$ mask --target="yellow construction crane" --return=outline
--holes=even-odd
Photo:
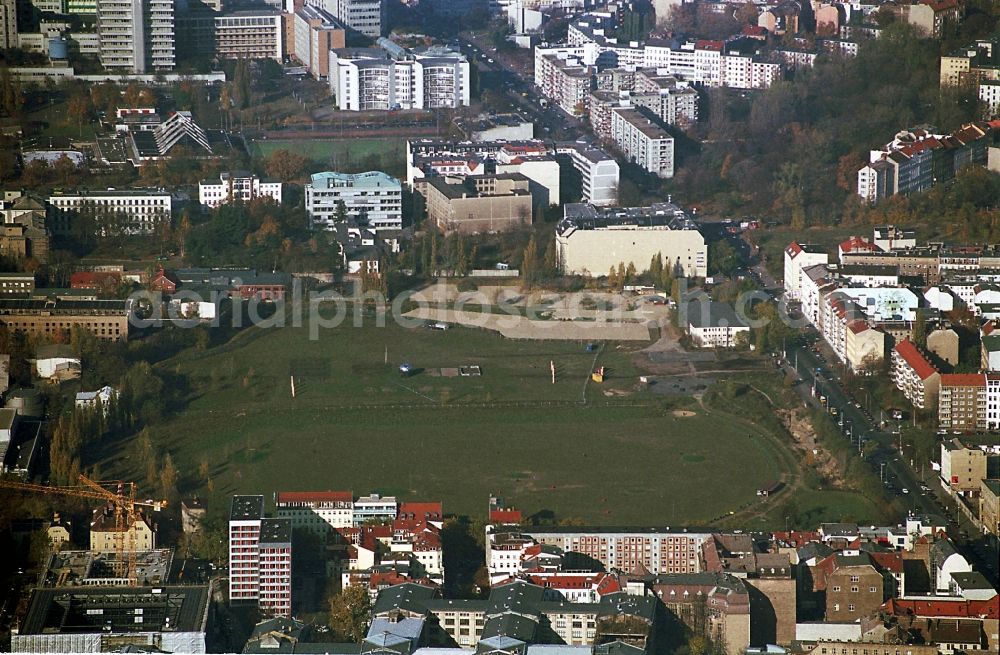
[[[75,486],[51,486],[0,479],[0,488],[5,488],[22,491],[69,496],[79,498],[98,500],[111,505],[115,515],[115,543],[116,559],[114,566],[116,576],[128,580],[130,585],[136,584],[136,562],[135,531],[133,527],[138,519],[141,507],[148,507],[158,512],[167,505],[166,501],[136,501],[136,484],[132,482],[116,481],[97,482],[80,473],[79,478],[81,485]]]

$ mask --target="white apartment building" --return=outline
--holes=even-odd
[[[488,169],[498,175],[520,173],[529,179],[534,204],[558,205],[560,198],[560,164],[551,145],[541,140],[523,140],[513,141],[497,140],[461,142],[431,139],[419,139],[407,141],[407,184],[414,190],[426,195],[424,187],[428,178],[441,175],[460,178],[476,175],[486,175]]]
[[[564,205],[564,217],[556,226],[556,247],[558,264],[564,274],[600,276],[619,264],[633,263],[640,272],[647,269],[653,257],[659,254],[663,259],[665,267],[675,275],[689,277],[706,277],[708,256],[705,238],[686,214],[675,205],[668,203],[660,203],[648,207],[600,210],[591,204],[569,204]]]
[[[890,371],[893,382],[914,406],[921,409],[937,406],[937,396],[940,385],[940,374],[914,343],[906,339],[897,344],[892,352],[892,364]]]
[[[279,62],[283,61],[285,50],[285,31],[281,12],[262,8],[261,10],[244,10],[214,16],[215,52],[218,57],[224,59],[273,59]]]
[[[170,0],[97,0],[97,28],[100,46],[100,63],[107,70],[123,69],[128,73],[144,73],[174,70],[175,62],[174,42],[175,34],[174,2]]]
[[[692,301],[683,306],[683,312],[685,328],[694,345],[700,348],[736,348],[741,342],[749,344],[750,327],[741,319],[732,306],[726,303],[707,301]]]
[[[631,108],[612,108],[611,113],[611,138],[629,160],[661,178],[672,178],[674,174],[674,139],[666,131],[637,109]]]
[[[979,99],[983,105],[984,114],[984,118],[989,119],[996,117],[1000,112],[1000,80],[981,80],[979,84],[978,91]]]
[[[580,142],[557,143],[557,153],[566,156],[575,170],[580,173],[582,181],[582,201],[601,206],[615,205],[618,200],[618,190],[620,171],[617,161],[607,153],[591,144]]]
[[[357,498],[354,502],[353,518],[355,527],[361,527],[368,520],[380,521],[387,521],[397,518],[399,504],[394,496],[383,497],[378,494],[372,494]]]
[[[535,48],[535,58],[534,81],[540,92],[566,113],[577,117],[586,115],[593,86],[594,65],[596,60],[593,47],[582,46],[578,47]]]
[[[370,38],[377,38],[382,36],[385,19],[386,5],[385,0],[312,0],[308,4],[323,7],[327,12],[335,17],[348,28]]]
[[[349,491],[326,491],[324,492],[279,492],[275,494],[275,503],[277,516],[291,521],[293,529],[304,529],[310,531],[325,542],[331,531],[337,529],[355,527],[353,493]]]
[[[312,228],[329,230],[335,227],[339,207],[342,202],[347,218],[362,226],[366,226],[376,230],[397,229],[402,228],[401,184],[399,180],[381,172],[375,171],[357,174],[348,174],[332,172],[317,173],[311,176],[311,182],[305,186],[305,204]]]
[[[276,204],[281,204],[282,198],[282,183],[277,181],[264,180],[247,171],[222,172],[218,183],[205,181],[199,183],[199,202],[202,207],[216,208],[226,203],[237,201],[248,203],[256,199],[264,197],[272,199]]]
[[[803,273],[804,269],[816,265],[827,265],[829,261],[829,256],[821,246],[810,244],[802,244],[794,241],[786,247],[784,254],[784,287],[786,299],[792,301],[801,300],[801,293]]]
[[[397,47],[386,50],[379,48],[343,48],[329,51],[329,84],[337,109],[353,111],[412,109],[455,108],[470,105],[470,70],[468,60],[460,53],[444,47],[431,47],[416,51],[407,52]]]
[[[105,191],[86,191],[75,193],[56,193],[47,199],[53,210],[47,225],[54,234],[69,235],[85,231],[100,235],[106,235],[117,232],[129,235],[153,235],[160,225],[171,220],[172,212],[171,194],[163,190],[123,190],[109,189]]]

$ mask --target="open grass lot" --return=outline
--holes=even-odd
[[[359,162],[369,155],[384,155],[403,160],[405,153],[405,139],[396,137],[386,138],[367,138],[328,140],[310,139],[283,139],[255,140],[250,147],[252,155],[256,157],[266,157],[276,150],[287,149],[314,160],[325,161],[333,158],[339,161],[349,160],[355,162]]]
[[[161,365],[190,380],[189,404],[179,416],[152,428],[155,443],[171,454],[182,475],[182,491],[207,497],[215,511],[225,511],[229,494],[339,488],[443,501],[447,512],[480,516],[490,493],[499,493],[529,513],[551,510],[557,518],[577,518],[594,524],[716,524],[734,511],[748,513],[760,523],[778,525],[782,520],[756,496],[756,490],[777,479],[794,480],[796,466],[777,435],[766,434],[741,416],[738,406],[708,411],[689,398],[664,399],[640,388],[633,347],[607,342],[599,352],[588,352],[584,343],[557,341],[509,341],[491,332],[457,327],[444,332],[389,324],[386,328],[343,327],[322,331],[314,342],[306,328],[252,329],[223,346],[205,351],[189,350]],[[141,479],[142,473],[118,458],[101,463],[102,469]],[[480,365],[481,377],[446,376],[440,369]],[[823,491],[798,504],[803,512],[819,506],[834,508]],[[610,378],[601,385],[586,382],[595,362],[610,370]],[[405,360],[422,371],[403,379],[396,367]],[[209,462],[211,488],[198,472],[202,462]],[[548,362],[555,362],[558,380],[552,385]],[[290,376],[295,375],[296,397],[291,399]]]

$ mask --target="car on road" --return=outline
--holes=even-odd
[[[909,494],[909,490],[906,488],[902,488],[901,490],[902,494]]]

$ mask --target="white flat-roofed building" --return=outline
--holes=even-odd
[[[802,300],[803,270],[816,265],[827,265],[829,261],[829,255],[822,246],[794,241],[786,247],[784,254],[784,287],[787,300]]]
[[[337,109],[349,111],[454,108],[470,105],[470,65],[464,54],[446,47],[436,46],[408,51],[385,39],[379,39],[379,48],[342,48],[329,51],[329,84]]]
[[[272,199],[275,203],[280,204],[282,200],[282,183],[278,181],[264,180],[247,171],[221,172],[219,183],[204,181],[199,183],[199,202],[202,207],[215,208],[227,203],[235,201],[246,203],[264,197]]]
[[[355,527],[359,527],[368,521],[390,521],[396,518],[399,506],[396,498],[392,496],[383,497],[377,494],[372,494],[357,498],[354,502],[353,518]]]
[[[323,491],[321,492],[279,492],[275,494],[275,502],[277,517],[291,520],[293,529],[306,529],[325,541],[333,529],[354,527],[354,499],[351,491]]]
[[[383,27],[386,17],[386,0],[325,0],[319,1],[313,0],[308,4],[321,5],[348,28],[370,38],[377,38],[382,35]]]
[[[611,138],[629,160],[661,178],[672,178],[674,174],[674,138],[639,109],[619,107],[611,109]]]
[[[402,225],[401,182],[383,172],[373,171],[359,174],[323,172],[312,175],[310,183],[305,186],[305,201],[311,227],[315,229],[333,229],[337,220],[338,208],[342,202],[347,217],[359,225],[379,230],[400,229]]]
[[[282,62],[285,52],[285,29],[281,13],[270,9],[244,10],[218,15],[214,17],[215,52],[218,57],[224,59],[272,59]]]
[[[118,232],[130,235],[153,235],[160,225],[171,220],[172,210],[171,195],[164,190],[125,190],[109,189],[105,191],[92,191],[56,193],[47,199],[53,210],[47,224],[54,234],[69,235],[84,232],[102,235]]]
[[[708,261],[707,246],[704,237],[687,215],[674,204],[661,203],[648,207],[602,210],[590,204],[568,204],[564,206],[564,218],[556,226],[556,245],[558,262],[564,274],[600,276],[619,264],[633,263],[638,271],[646,270],[653,257],[659,254],[663,257],[665,267],[677,275],[689,277],[706,277]]]
[[[613,205],[617,202],[620,171],[617,161],[606,152],[591,144],[580,142],[569,142],[557,144],[557,152],[568,157],[570,164],[581,176],[582,193],[581,200],[599,206]]]

